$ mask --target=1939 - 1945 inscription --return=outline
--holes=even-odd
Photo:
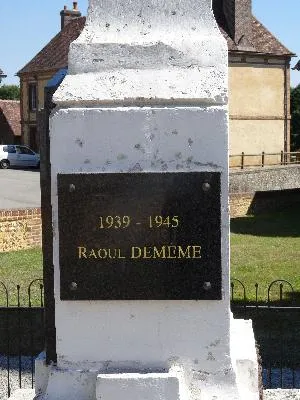
[[[61,300],[93,300],[106,299],[117,300],[124,299],[133,300],[142,299],[147,300],[164,299],[168,300],[221,299],[221,256],[220,207],[220,174],[216,172],[191,172],[187,173],[137,173],[81,174],[58,174],[59,251],[60,255]]]

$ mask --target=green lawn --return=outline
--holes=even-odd
[[[266,215],[237,218],[231,220],[231,277],[241,280],[247,286],[247,299],[255,299],[255,283],[259,283],[258,298],[261,300],[267,300],[267,287],[273,280],[282,279],[289,281],[292,285],[295,292],[295,296],[299,301],[300,289],[300,210],[298,209]],[[270,292],[272,301],[278,296],[278,287],[273,286],[274,290]],[[291,290],[287,284],[283,288],[286,298],[290,296]],[[239,285],[236,285],[237,290]]]
[[[42,255],[40,247],[34,249],[17,251],[6,253],[0,253],[0,283],[0,306],[5,305],[6,299],[3,284],[6,286],[9,294],[9,305],[17,305],[18,301],[18,294],[17,285],[20,285],[20,305],[28,305],[28,288],[31,282],[36,279],[42,278],[43,274],[42,269]],[[36,282],[31,287],[31,294],[33,297],[35,304],[39,304],[40,292],[40,282]]]
[[[264,302],[267,298],[267,287],[273,281],[279,279],[287,280],[293,285],[298,301],[300,301],[300,210],[295,209],[283,212],[266,215],[237,218],[231,220],[231,277],[241,280],[246,288],[247,300],[255,300],[255,283],[259,283],[258,292],[258,299]],[[20,284],[20,292],[21,304],[28,305],[28,287],[31,281],[42,277],[42,258],[41,249],[37,248],[32,250],[27,250],[8,253],[0,253],[0,281],[4,283],[9,291],[9,303],[13,305],[17,304],[17,285]],[[40,290],[38,281],[33,287],[32,295],[36,304],[38,305]],[[274,287],[271,293],[271,299],[275,300],[278,296],[278,287]],[[0,287],[0,307],[5,301],[3,286]],[[235,282],[234,293],[241,299],[240,286]],[[288,286],[284,286],[285,299],[291,296],[291,290]]]

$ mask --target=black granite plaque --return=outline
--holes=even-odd
[[[58,175],[59,256],[60,264],[61,300],[95,300],[99,299],[160,300],[221,299],[221,257],[220,172],[189,172],[187,173],[136,173],[62,174]]]

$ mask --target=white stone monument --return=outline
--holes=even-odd
[[[211,0],[138,0],[127,1],[115,0],[90,0],[86,26],[77,40],[71,44],[69,56],[69,73],[54,96],[55,107],[50,122],[53,223],[54,237],[55,301],[57,344],[57,365],[46,366],[43,360],[37,361],[36,390],[42,400],[258,400],[258,373],[254,339],[251,324],[232,320],[230,310],[229,273],[228,159],[228,66],[227,45],[218,28],[211,9]],[[169,173],[220,173],[221,291],[221,300],[149,300],[145,299],[137,300],[61,300],[60,242],[65,233],[59,225],[58,206],[58,174],[80,174]],[[85,259],[84,244],[78,243],[82,247],[80,257]],[[212,282],[202,282],[209,290]],[[77,282],[72,282],[70,288],[76,290]],[[194,246],[194,259],[199,254]],[[147,193],[151,200],[152,187]],[[205,256],[205,245],[201,250]],[[70,191],[77,189],[71,185]]]

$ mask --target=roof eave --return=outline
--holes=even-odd
[[[22,70],[20,71],[16,74],[19,78],[23,77],[27,75],[27,76],[31,76],[36,74],[37,75],[42,73],[46,74],[47,73],[52,74],[56,72],[58,70],[66,67],[52,67],[54,68],[44,69],[39,69],[27,71],[22,72]]]
[[[279,54],[275,53],[259,52],[254,50],[254,51],[237,50],[231,49],[233,50],[229,50],[229,53],[233,53],[237,54],[246,55],[265,56],[277,58],[279,57],[286,58],[296,57],[298,56],[294,53]]]

